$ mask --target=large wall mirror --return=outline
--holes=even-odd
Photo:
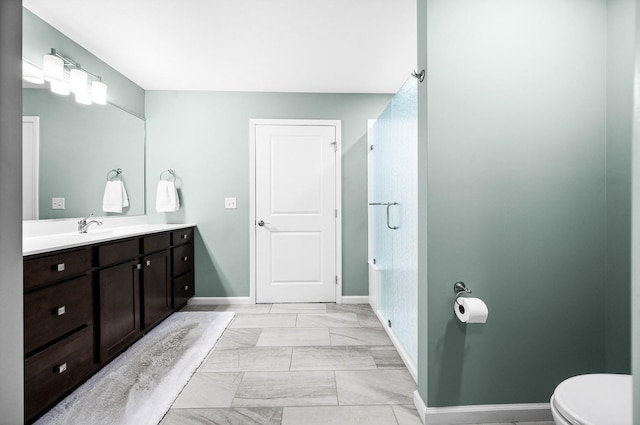
[[[72,96],[61,96],[50,92],[46,87],[38,88],[24,88],[23,89],[23,117],[38,117],[39,130],[34,133],[39,135],[38,148],[33,150],[33,160],[25,155],[25,168],[29,174],[29,167],[37,167],[31,174],[35,176],[31,190],[35,191],[37,213],[31,216],[25,211],[24,219],[52,219],[82,217],[93,213],[97,216],[114,215],[141,215],[145,213],[144,179],[145,129],[144,120],[111,104],[103,105],[83,105],[76,103]],[[129,206],[123,209],[122,214],[106,213],[101,209],[107,178],[122,178],[129,198]],[[64,199],[64,209],[60,209],[60,205],[54,205],[53,198]],[[118,168],[123,170],[119,177],[110,171]],[[30,185],[29,179],[25,179],[24,185]]]

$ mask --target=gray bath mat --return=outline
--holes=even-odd
[[[110,425],[117,424],[154,425],[158,424],[173,402],[229,324],[234,314],[229,312],[179,312],[172,315],[85,383],[37,421],[36,425]]]

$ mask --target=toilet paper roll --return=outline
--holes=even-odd
[[[459,297],[454,303],[454,310],[457,317],[462,323],[485,323],[488,316],[488,309],[486,304],[479,298],[473,298]]]

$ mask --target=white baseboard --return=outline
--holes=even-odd
[[[414,404],[423,423],[430,425],[453,425],[514,422],[528,422],[553,421],[549,403],[514,404],[441,407],[431,408],[426,406],[417,390],[414,393]]]
[[[249,304],[254,304],[250,297],[193,297],[188,300],[188,305],[226,305]]]
[[[342,296],[341,299],[342,300],[342,304],[369,304],[369,297],[367,296]]]
[[[419,390],[415,390],[414,393],[413,399],[414,405],[415,406],[419,417],[423,424],[426,423],[426,418],[425,420],[426,412],[427,408],[418,391]]]

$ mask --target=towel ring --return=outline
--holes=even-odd
[[[114,178],[119,178],[121,181],[122,179],[122,175],[121,177],[122,171],[121,167],[116,169],[113,169],[108,172],[107,175],[107,181],[111,181]],[[110,175],[113,173],[115,173],[114,177]]]
[[[174,169],[169,169],[162,171],[160,174],[160,180],[164,179],[163,178],[164,173],[169,173],[172,177],[172,181],[175,181],[176,179],[176,174]]]

